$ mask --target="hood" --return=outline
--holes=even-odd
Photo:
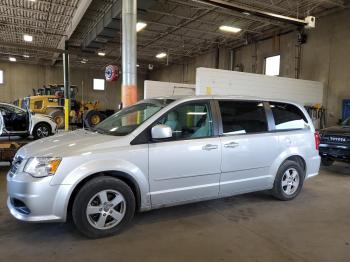
[[[321,130],[321,133],[323,133],[323,135],[339,135],[350,136],[350,126],[334,126],[332,127],[326,128]]]
[[[66,133],[59,134],[46,138],[38,140],[28,144],[23,147],[18,151],[17,155],[23,158],[34,157],[38,156],[39,157],[49,156],[56,157],[65,157],[83,154],[88,152],[92,152],[96,151],[100,149],[106,149],[112,147],[118,146],[119,142],[126,137],[121,137],[106,135],[84,130],[79,130]]]

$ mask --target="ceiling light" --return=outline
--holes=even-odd
[[[239,28],[230,26],[227,26],[223,25],[218,28],[222,31],[233,33],[238,33],[243,29]]]
[[[107,54],[104,52],[98,52],[97,54],[100,56],[105,56]]]
[[[139,63],[138,65],[137,63],[136,67],[140,67]]]
[[[86,64],[86,61],[85,60],[81,60],[82,65],[83,64]]]
[[[36,2],[36,0],[27,0],[30,2]]]
[[[144,29],[147,25],[146,23],[142,22],[137,22],[136,27],[136,31],[139,32]]]
[[[166,57],[168,55],[164,52],[162,52],[158,54],[157,53],[156,58],[161,59]]]
[[[23,40],[27,42],[32,42],[33,40],[33,36],[25,34],[23,36]]]
[[[15,57],[9,57],[9,61],[14,62],[16,62],[17,61]]]
[[[29,58],[31,56],[27,55],[23,55],[24,58]]]

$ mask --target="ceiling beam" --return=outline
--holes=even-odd
[[[79,1],[79,2],[75,11],[71,19],[69,24],[66,29],[64,36],[61,39],[57,47],[57,49],[64,49],[65,43],[65,41],[69,39],[73,33],[83,17],[86,12],[92,1],[93,0],[86,0],[82,1]],[[55,53],[53,59],[52,65],[54,65],[58,56],[59,56],[59,53]]]
[[[260,10],[252,7],[244,6],[240,4],[223,0],[191,0],[193,1],[205,4],[212,6],[221,8],[235,11],[240,12],[243,14],[246,12],[247,16],[253,15],[257,17],[265,18],[274,20],[289,24],[292,24],[298,26],[304,26],[308,24],[303,20],[291,17],[289,17]]]

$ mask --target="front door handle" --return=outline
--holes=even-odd
[[[208,144],[204,146],[203,145],[202,150],[204,150],[208,151],[218,149],[218,145]]]
[[[239,144],[235,142],[231,142],[226,144],[223,146],[226,148],[235,148],[239,146]]]

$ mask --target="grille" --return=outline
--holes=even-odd
[[[331,135],[326,135],[321,138],[321,142],[326,142],[332,144],[350,144],[350,137],[343,136]]]

